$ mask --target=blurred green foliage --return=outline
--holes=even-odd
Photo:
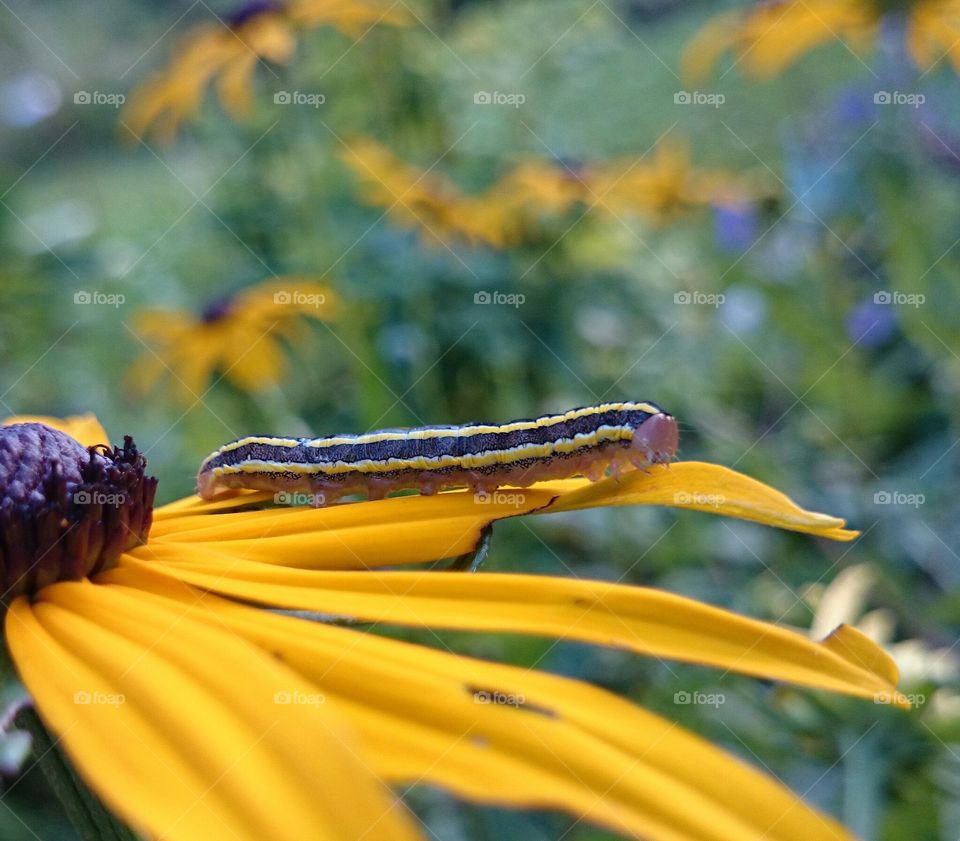
[[[678,55],[716,5],[629,0],[420,3],[411,29],[375,28],[356,45],[332,30],[306,34],[290,67],[258,68],[254,117],[233,123],[211,97],[174,146],[123,145],[115,108],[73,104],[77,90],[126,93],[169,56],[177,32],[211,14],[204,4],[97,1],[86,4],[17,2],[2,8],[0,204],[0,406],[6,414],[96,412],[114,438],[131,432],[148,455],[164,502],[190,492],[198,460],[222,441],[250,432],[299,433],[276,425],[295,416],[317,435],[382,426],[511,419],[612,398],[653,399],[675,413],[682,423],[682,457],[728,464],[781,488],[807,507],[845,516],[864,536],[853,545],[836,545],[698,514],[656,510],[594,511],[498,525],[488,568],[604,578],[661,587],[771,620],[808,627],[807,588],[853,563],[871,563],[882,578],[870,604],[893,612],[896,637],[949,648],[960,629],[957,488],[960,363],[959,249],[960,123],[953,107],[960,85],[946,66],[920,78],[897,52],[895,32],[863,63],[838,44],[816,51],[774,81],[757,83],[725,65],[708,90],[726,97],[720,108],[676,104]],[[926,694],[927,702],[912,714],[627,655],[545,640],[442,634],[452,648],[577,676],[626,694],[763,767],[868,838],[954,839],[960,810],[960,730],[956,691],[930,680],[904,690]],[[647,153],[654,143],[690,138],[696,163],[759,174],[771,196],[752,207],[699,212],[663,227],[573,213],[506,252],[452,242],[435,248],[358,201],[355,181],[340,161],[345,141],[362,134],[375,137],[405,159],[478,190],[524,154],[584,163]],[[216,297],[284,272],[324,276],[348,302],[344,317],[289,349],[295,374],[260,400],[219,382],[188,412],[162,392],[134,401],[123,384],[128,365],[142,351],[131,320],[141,308],[182,307],[198,312]],[[518,815],[456,803],[436,791],[415,791],[411,800],[440,839],[596,839],[608,835],[554,815]],[[36,772],[6,781],[0,833],[6,839],[69,838]],[[476,90],[524,93],[518,108],[474,105]],[[320,108],[275,105],[277,90],[324,93]],[[920,108],[874,103],[877,90],[923,91]],[[724,693],[722,707],[676,704],[679,690]],[[76,291],[124,295],[122,307],[75,305]],[[520,307],[475,304],[479,291],[523,294]]]

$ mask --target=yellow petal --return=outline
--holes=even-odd
[[[259,57],[255,52],[245,51],[234,58],[222,71],[216,81],[216,87],[221,103],[228,114],[235,119],[240,119],[249,115],[252,111],[253,99],[251,91],[253,73],[259,61]]]
[[[225,376],[239,388],[249,393],[262,392],[281,381],[284,377],[288,368],[284,350],[277,340],[270,334],[257,329],[249,329],[248,325],[237,324],[231,325],[225,345],[221,348]]]
[[[735,13],[718,16],[710,20],[703,28],[698,31],[685,47],[682,54],[680,76],[686,84],[698,84],[703,82],[709,77],[722,54],[736,44],[742,24],[741,14]]]
[[[91,446],[110,443],[110,439],[94,413],[87,414],[59,418],[47,416],[21,415],[10,417],[2,421],[3,426],[21,423],[40,423],[63,432],[76,440],[84,446]]]
[[[747,520],[837,540],[851,540],[859,533],[844,529],[844,520],[804,510],[777,490],[728,468],[699,462],[682,462],[667,466],[657,466],[592,483],[584,479],[540,483],[480,502],[471,492],[457,491],[431,496],[404,496],[385,500],[342,504],[320,509],[294,508],[232,512],[232,506],[249,507],[251,500],[270,499],[269,495],[225,495],[211,505],[195,499],[181,500],[169,510],[158,508],[150,544],[133,551],[141,559],[178,560],[178,551],[191,551],[195,544],[203,543],[204,550],[260,562],[315,569],[360,569],[426,562],[465,554],[475,548],[485,527],[496,520],[526,514],[632,504],[658,505],[695,510]],[[217,510],[216,518],[204,515]]]
[[[254,322],[262,329],[284,326],[292,317],[303,316],[324,320],[335,318],[341,311],[340,299],[332,287],[307,276],[285,275],[270,281],[259,283],[245,290],[236,296],[236,317]]]
[[[353,38],[361,38],[372,26],[388,24],[398,26],[410,25],[415,19],[408,9],[401,4],[379,0],[303,0],[290,4],[286,9],[286,13],[290,19],[306,27],[314,27],[326,24],[338,29]]]
[[[782,786],[689,733],[610,694],[576,681],[450,654],[349,630],[262,613],[210,595],[198,602],[183,585],[129,569],[119,569],[103,576],[114,586],[125,586],[142,596],[150,589],[158,600],[175,600],[191,617],[201,615],[263,649],[274,651],[309,679],[354,722],[374,772],[393,781],[435,784],[468,798],[510,806],[561,809],[626,835],[660,841],[741,841],[745,838],[843,840],[851,838],[836,822],[812,811]]]
[[[858,536],[859,532],[847,530],[843,519],[801,509],[787,496],[766,484],[723,466],[693,461],[653,467],[646,471],[634,471],[615,479],[606,479],[593,485],[581,483],[579,487],[562,494],[549,510],[556,511],[608,505],[640,504],[659,505],[702,511],[848,542]]]
[[[659,590],[590,581],[522,575],[421,572],[408,573],[316,572],[255,563],[239,558],[227,561],[216,554],[202,563],[197,552],[191,561],[145,564],[126,555],[121,563],[159,571],[196,586],[240,600],[273,607],[312,611],[349,619],[432,628],[520,633],[576,640],[629,649],[640,654],[704,664],[763,678],[781,680],[868,698],[896,693],[897,671],[892,659],[870,640],[851,642],[848,632],[819,644],[795,632]]]
[[[209,525],[209,520],[202,520],[209,515],[231,512],[235,513],[253,507],[261,507],[265,504],[273,501],[275,494],[268,492],[238,491],[229,494],[225,494],[213,500],[205,500],[195,495],[182,498],[154,510],[154,523],[165,522],[170,525],[161,527],[158,533],[168,533],[170,528],[185,527],[188,523]],[[201,519],[189,519],[191,517],[197,517]]]
[[[154,558],[177,560],[200,544],[204,551],[224,553],[225,557],[237,557],[298,567],[332,569],[356,569],[430,561],[464,554],[475,547],[484,526],[493,520],[529,512],[554,500],[555,493],[530,487],[523,492],[524,503],[518,507],[509,502],[478,504],[472,493],[456,492],[429,497],[409,496],[379,501],[338,505],[323,509],[287,508],[229,513],[189,516],[190,503],[178,503],[179,516],[169,516],[164,508],[157,509],[149,546],[136,556],[148,561]],[[207,504],[196,502],[192,510],[208,511]],[[227,500],[248,501],[249,496],[226,497]]]
[[[296,47],[296,36],[285,15],[281,13],[273,13],[268,11],[253,18],[242,28],[239,34],[240,39],[245,42],[248,50],[274,63],[287,63],[292,57]]]
[[[359,757],[349,729],[332,705],[321,707],[283,703],[283,695],[317,697],[317,688],[292,669],[223,629],[194,619],[180,605],[160,604],[133,591],[84,583],[59,583],[44,589],[33,604],[21,597],[9,610],[5,628],[14,660],[45,721],[59,737],[86,780],[126,821],[153,836],[174,839],[335,839],[345,841],[418,837],[405,817]]]

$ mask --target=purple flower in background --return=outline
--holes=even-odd
[[[873,94],[861,87],[849,87],[842,90],[830,106],[830,112],[829,117],[840,127],[852,129],[865,128],[875,120],[875,112]]]
[[[745,203],[741,204],[718,204],[714,206],[714,225],[715,239],[719,248],[726,252],[740,254],[748,250],[755,242],[758,235],[758,217],[756,207],[752,204]]]
[[[860,303],[848,312],[845,321],[846,332],[851,340],[865,347],[878,347],[891,338],[897,328],[897,318],[895,308],[889,303],[883,303],[884,293],[879,293],[872,298]]]

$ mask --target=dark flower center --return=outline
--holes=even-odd
[[[157,479],[145,475],[146,461],[128,435],[121,449],[102,445],[86,448],[67,435],[37,422],[0,427],[0,602],[7,604],[15,595],[30,593],[59,580],[78,580],[115,566],[122,552],[146,541],[150,529]]]
[[[204,308],[201,313],[201,321],[206,324],[211,324],[219,321],[225,318],[232,312],[234,305],[233,296],[225,295],[209,302]]]
[[[252,19],[264,13],[278,11],[283,7],[283,3],[278,0],[253,0],[242,6],[232,13],[225,17],[225,21],[231,28],[236,29],[241,27]]]

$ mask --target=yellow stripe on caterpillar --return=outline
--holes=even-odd
[[[355,436],[339,435],[316,439],[248,436],[223,446],[203,461],[198,478],[198,491],[205,499],[226,488],[309,491],[325,504],[349,493],[365,493],[373,499],[393,490],[412,488],[424,493],[465,485],[484,492],[506,484],[524,486],[543,480],[582,474],[598,479],[610,468],[616,471],[670,461],[677,451],[678,433],[675,418],[651,402],[622,403],[586,407],[559,414],[501,424],[469,424],[453,427],[424,427],[407,430],[382,430]]]

